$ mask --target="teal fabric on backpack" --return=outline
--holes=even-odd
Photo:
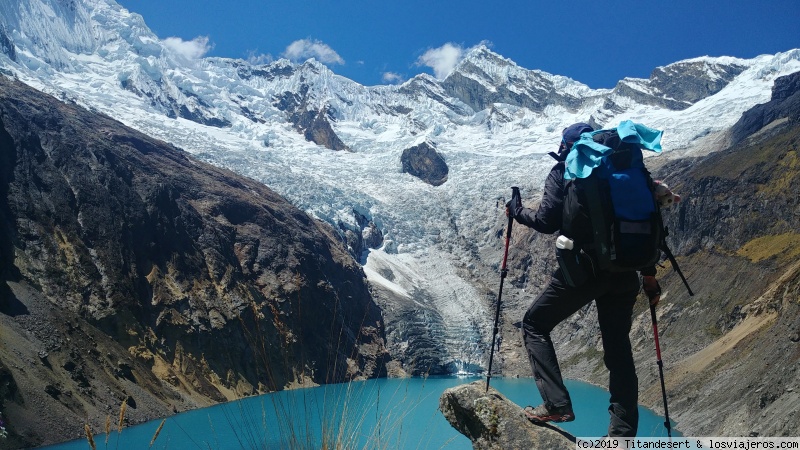
[[[612,152],[612,149],[594,141],[592,137],[596,132],[591,133],[584,133],[579,141],[575,142],[565,161],[565,171],[564,178],[567,180],[587,177],[591,174],[593,169],[597,167],[601,164],[603,157]]]
[[[611,153],[612,149],[593,140],[594,135],[612,130],[616,130],[622,141],[628,143],[637,144],[642,148],[658,153],[662,151],[661,143],[662,131],[626,120],[621,122],[617,128],[595,131],[591,133],[583,133],[580,140],[575,142],[565,161],[565,173],[563,177],[567,180],[588,177],[594,169],[601,165],[604,157]]]
[[[623,142],[638,144],[643,148],[659,153],[662,151],[661,142],[661,138],[664,131],[658,130],[628,120],[620,123],[616,129],[618,134]]]

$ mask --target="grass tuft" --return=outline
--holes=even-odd
[[[149,447],[152,447],[154,444],[164,425],[167,419],[163,419],[158,427],[155,432],[150,442]]]
[[[118,433],[122,431],[126,411],[127,409],[127,396],[123,401],[122,405],[121,405],[118,424]]]
[[[96,446],[91,428],[89,424],[85,424],[84,429],[89,445],[92,450],[96,450]]]
[[[748,242],[737,251],[737,255],[747,258],[752,262],[759,262],[776,256],[780,262],[787,262],[797,258],[800,254],[800,234],[796,233],[785,233],[778,235],[769,235],[756,238]]]

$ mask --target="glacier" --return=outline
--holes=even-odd
[[[703,154],[725,146],[725,132],[749,107],[769,100],[775,78],[800,70],[800,49],[750,59],[699,57],[657,69],[650,79],[625,78],[613,89],[593,89],[571,78],[526,69],[480,45],[473,49],[447,78],[439,80],[423,73],[400,85],[366,87],[338,75],[314,59],[298,64],[283,60],[260,66],[229,58],[192,58],[176,53],[148,28],[143,18],[111,0],[0,0],[0,44],[0,71],[67,102],[72,102],[112,117],[129,126],[181,148],[201,160],[222,166],[266,184],[298,207],[340,229],[341,225],[357,228],[354,211],[374,222],[384,235],[383,247],[371,250],[363,259],[364,271],[388,315],[394,302],[406,302],[424,313],[428,335],[442,343],[442,366],[451,371],[474,371],[486,366],[493,316],[489,284],[498,275],[502,249],[503,205],[512,185],[520,187],[526,204],[536,203],[544,178],[553,163],[547,153],[557,149],[562,128],[573,122],[592,120],[597,126],[612,127],[626,118],[664,131],[665,158]],[[323,111],[346,150],[335,151],[304,139],[278,104],[283,97],[310,111]],[[402,171],[400,156],[403,150],[423,142],[431,143],[445,160],[450,171],[446,183],[434,187]],[[693,96],[655,75],[689,72],[699,91]],[[389,341],[399,352],[407,345],[400,332]]]

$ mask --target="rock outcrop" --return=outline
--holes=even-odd
[[[614,89],[614,96],[620,96],[629,98],[641,103],[676,110],[684,110],[699,101],[717,93],[729,84],[733,79],[748,67],[744,65],[728,62],[714,62],[702,60],[687,60],[656,68],[647,80],[635,79],[627,79],[620,81]]]
[[[540,71],[531,71],[520,68],[512,61],[497,54],[484,45],[477,45],[440,84],[449,97],[455,98],[470,106],[473,111],[480,111],[490,108],[495,104],[503,104],[526,108],[536,112],[543,112],[547,106],[560,105],[570,109],[578,108],[583,100],[576,93],[586,91],[587,87],[562,77],[549,75]]]
[[[289,119],[293,124],[296,130],[302,134],[309,141],[332,150],[350,150],[341,140],[335,132],[331,124],[333,117],[328,109],[324,109],[319,111],[311,110],[300,110],[293,112],[289,115]]]
[[[376,223],[354,209],[353,214],[356,222],[355,226],[350,225],[340,221],[339,227],[348,250],[358,262],[365,263],[365,258],[370,249],[378,249],[383,245],[384,239],[383,233]]]
[[[401,155],[402,171],[410,174],[433,186],[438,186],[444,184],[447,180],[449,169],[444,159],[431,144],[424,142],[418,145],[405,149]]]
[[[335,151],[344,150],[349,150],[336,133],[331,125],[335,120],[335,115],[332,106],[326,102],[319,104],[311,92],[311,88],[305,76],[300,76],[300,86],[296,92],[286,91],[276,96],[273,102],[274,106],[287,114],[287,118],[297,132],[301,133],[306,140]],[[301,71],[306,72],[313,77],[325,69],[318,63],[314,61],[308,61],[301,66]],[[284,71],[284,76],[290,74]]]
[[[0,357],[19,388],[19,397],[5,398],[4,419],[20,428],[34,406],[51,422],[70,423],[79,432],[84,419],[104,421],[105,408],[119,407],[117,400],[108,405],[98,392],[121,391],[120,383],[129,383],[126,392],[148,392],[135,401],[140,409],[156,403],[140,419],[159,417],[170,411],[305,384],[317,384],[385,374],[386,357],[383,319],[369,292],[363,270],[348,253],[331,227],[310,217],[261,184],[195,160],[182,151],[130,129],[113,120],[58,101],[20,83],[0,77],[0,310],[4,331]],[[31,309],[38,298],[46,299],[53,313],[35,315]],[[41,427],[29,429],[37,443],[55,438]],[[6,337],[13,335],[29,344],[5,347]],[[33,372],[46,383],[26,383]],[[16,399],[42,398],[41,403],[19,403]]]
[[[515,404],[491,387],[486,393],[486,381],[484,380],[449,388],[441,395],[439,407],[445,417],[454,428],[471,440],[474,450],[573,450],[575,446],[575,437],[555,426],[534,424],[526,418],[521,407]]]

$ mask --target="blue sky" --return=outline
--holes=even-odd
[[[431,0],[116,0],[124,7],[143,16],[147,24],[160,38],[197,55],[231,57],[266,63],[284,56],[299,62],[313,56],[330,67],[334,72],[365,85],[398,83],[423,72],[442,77],[469,48],[482,43],[525,68],[567,76],[595,88],[609,88],[624,77],[647,78],[654,68],[684,59],[708,55],[748,58],[800,48],[800,0],[545,0],[510,1],[470,0],[449,1]]]

